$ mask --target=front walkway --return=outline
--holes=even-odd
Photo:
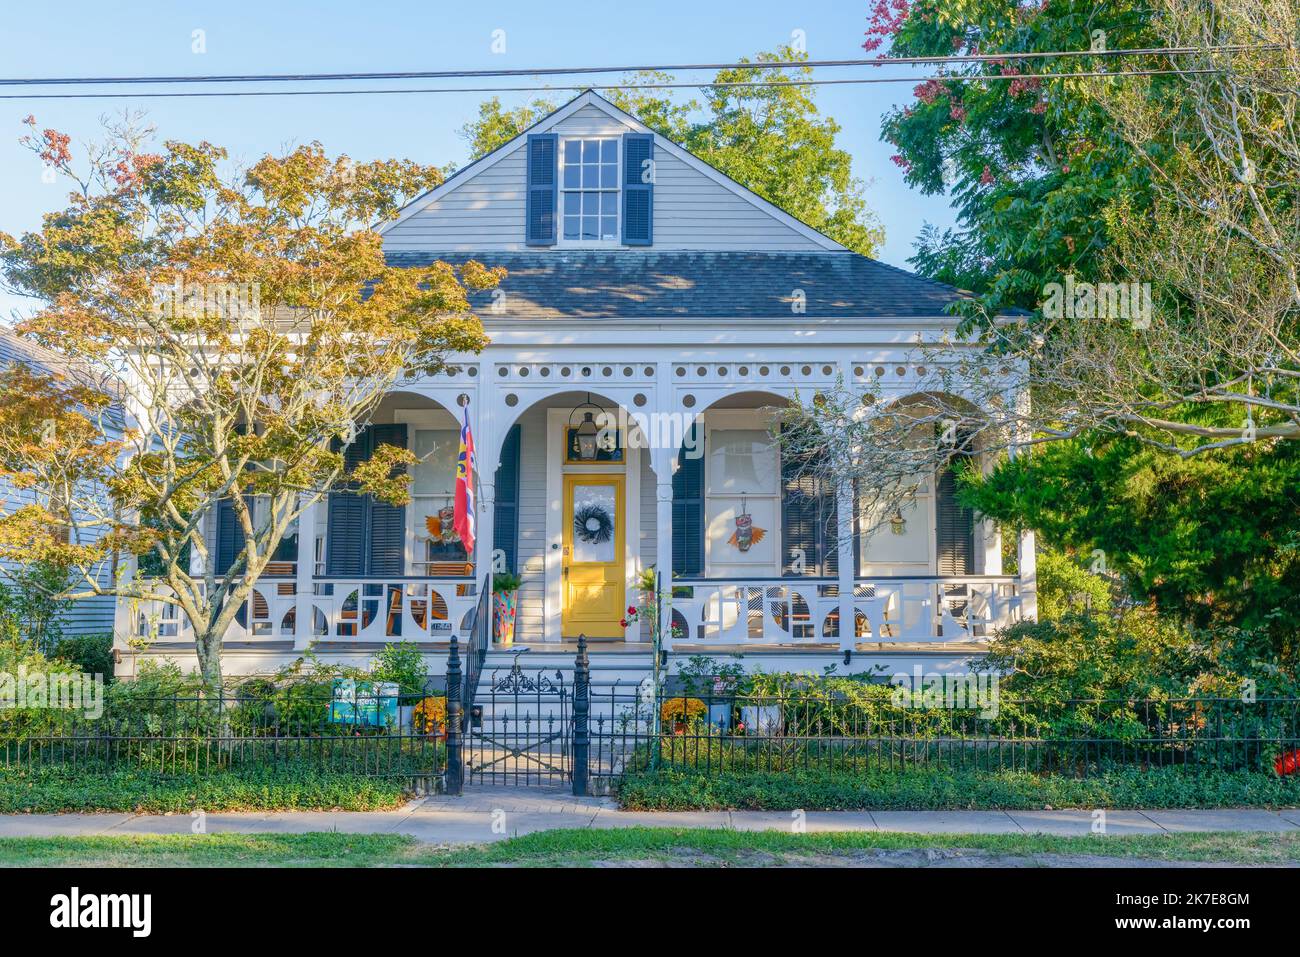
[[[566,828],[667,827],[729,828],[739,830],[791,830],[799,818],[792,812],[623,812],[608,798],[578,798],[557,789],[474,788],[461,797],[432,796],[391,812],[350,812],[216,813],[203,815],[73,814],[51,815],[0,815],[0,838],[13,837],[213,833],[301,833],[325,831],[404,834],[431,844],[483,843],[539,831]],[[1093,812],[1086,810],[1036,810],[1028,811],[866,811],[807,812],[801,821],[808,832],[870,832],[1088,835],[1094,828]],[[1300,832],[1300,810],[1221,809],[1217,810],[1106,810],[1105,834],[1114,835],[1208,832]]]

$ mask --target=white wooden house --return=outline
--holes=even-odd
[[[99,378],[85,375],[64,356],[4,329],[0,329],[0,366],[21,363],[40,375],[79,381],[99,387],[104,386]],[[114,631],[114,598],[106,595],[83,598],[63,604],[58,621],[59,630],[64,636],[105,635]],[[38,493],[31,488],[18,488],[0,476],[0,514],[7,514],[38,501]],[[99,418],[108,440],[121,439],[124,425],[120,408],[114,405],[108,407]],[[108,586],[112,573],[110,563],[106,562],[94,571],[102,586]],[[12,564],[0,558],[0,583],[13,588],[15,583],[5,572]],[[77,534],[97,539],[99,535],[79,528]]]
[[[866,506],[803,482],[788,481],[769,431],[771,407],[837,382],[875,384],[887,398],[904,400],[918,389],[917,343],[938,344],[956,328],[947,308],[959,291],[853,253],[749,191],[592,92],[586,92],[410,204],[381,230],[391,263],[475,260],[509,271],[500,288],[474,301],[492,342],[481,354],[461,357],[453,374],[403,384],[385,398],[350,454],[359,459],[374,442],[403,443],[417,453],[410,506],[397,508],[338,493],[309,512],[227,642],[227,671],[266,672],[307,648],[351,662],[398,638],[425,646],[437,668],[486,587],[493,557],[522,577],[515,647],[568,655],[579,633],[593,640],[592,652],[645,662],[648,634],[620,625],[644,570],[672,571],[671,622],[662,641],[671,654],[744,652],[748,663],[814,672],[833,662],[845,673],[875,666],[960,670],[995,627],[1035,612],[1032,537],[1019,542],[1018,575],[1004,575],[997,531],[957,506],[946,476],[923,476],[904,527],[865,535],[832,517]],[[476,444],[480,480],[477,555],[443,540],[440,511],[451,503],[461,409],[466,402]],[[179,622],[140,654],[193,655]],[[226,555],[238,544],[220,514],[210,532]],[[615,420],[594,448],[583,441],[604,412]],[[121,620],[125,671],[135,654],[123,643],[134,623]]]

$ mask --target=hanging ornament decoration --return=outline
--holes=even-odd
[[[455,510],[453,505],[447,505],[439,509],[437,516],[426,516],[426,528],[429,533],[431,540],[443,544],[452,544],[460,539],[454,527],[454,514]]]
[[[728,543],[746,553],[753,545],[762,541],[767,531],[753,524],[753,516],[747,512],[746,501],[742,496],[741,513],[734,518],[735,530]]]
[[[573,521],[574,533],[580,541],[590,544],[603,544],[611,539],[613,532],[613,520],[604,506],[596,503],[585,503],[575,508]]]
[[[902,535],[906,533],[906,520],[902,515],[900,510],[895,513],[889,520],[891,532],[896,535]]]

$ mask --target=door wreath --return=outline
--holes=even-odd
[[[574,533],[580,541],[589,544],[603,544],[611,539],[613,531],[613,520],[604,506],[594,503],[586,503],[575,508],[573,521]]]

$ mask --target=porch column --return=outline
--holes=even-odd
[[[841,651],[853,651],[856,644],[856,614],[854,598],[855,574],[855,554],[853,530],[855,525],[853,510],[854,500],[852,486],[846,482],[839,482],[836,488],[837,519],[836,524],[839,606],[839,642]]]
[[[672,558],[673,536],[672,522],[673,512],[673,489],[670,472],[671,466],[670,460],[663,460],[661,470],[656,468],[656,526],[657,534],[656,557],[656,569],[659,575],[661,589],[660,600],[661,619],[659,623],[660,647],[666,651],[671,651],[673,645],[672,622]]]
[[[495,548],[495,481],[480,481],[478,491],[478,512],[474,555],[476,580],[482,583],[484,579],[484,574],[505,570],[503,558],[499,560]],[[495,617],[489,604],[490,642],[495,642]],[[494,480],[496,472],[495,463],[490,471],[482,473]],[[491,580],[486,586],[491,590]]]
[[[1018,568],[1022,618],[1037,620],[1036,575],[1036,549],[1035,532],[1031,529],[1023,529],[1020,534],[1018,546]]]
[[[304,505],[298,519],[298,547],[296,565],[296,582],[295,623],[293,639],[295,650],[304,649],[313,638],[313,607],[314,589],[316,520],[317,510],[321,503],[317,500],[311,500]]]

